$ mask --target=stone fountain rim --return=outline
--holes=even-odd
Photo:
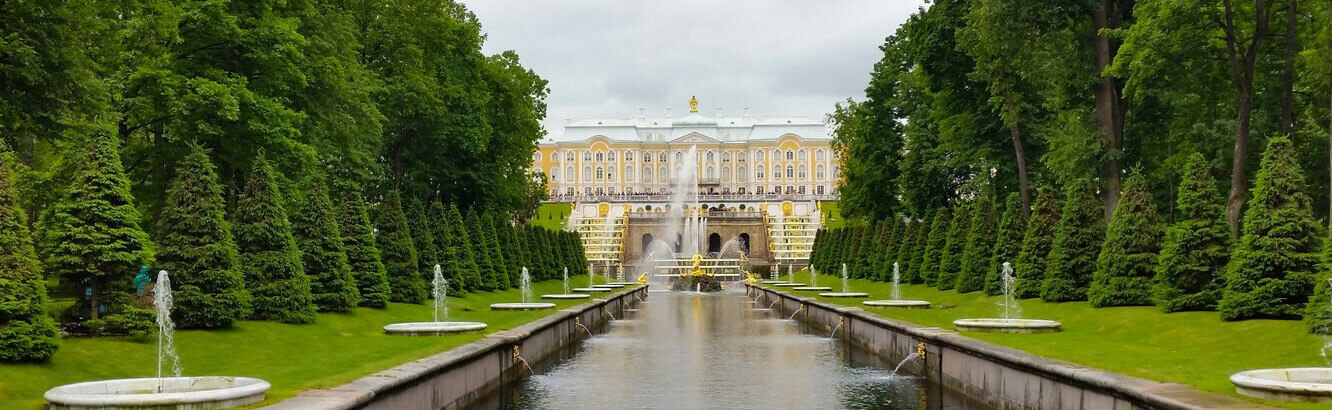
[[[788,282],[784,282],[782,283],[772,284],[772,286],[779,287],[799,287],[807,285],[804,283]]]
[[[1040,319],[1016,319],[994,318],[970,318],[953,320],[953,325],[961,327],[987,328],[1000,329],[1006,328],[1019,329],[1054,329],[1062,327],[1062,323],[1054,320]]]
[[[215,402],[236,400],[263,394],[272,387],[267,381],[251,377],[229,376],[187,376],[183,377],[113,379],[75,383],[55,387],[45,392],[44,397],[48,403],[66,406],[151,406]],[[70,392],[81,388],[109,388],[122,385],[130,388],[139,383],[146,383],[154,385],[160,380],[169,381],[199,381],[208,379],[228,379],[233,383],[233,387],[192,391],[158,393],[122,394],[107,393],[97,394],[83,394]]]
[[[862,302],[863,305],[873,307],[927,307],[932,304],[930,301],[922,300],[890,299],[888,300],[867,300]]]
[[[495,303],[488,306],[493,310],[534,310],[551,309],[557,306],[553,303],[543,302],[507,302],[505,303]]]
[[[832,289],[831,287],[821,286],[800,286],[791,288],[791,289],[795,291],[831,291]]]
[[[1319,397],[1325,400],[1332,400],[1332,381],[1324,382],[1298,381],[1301,376],[1307,377],[1309,373],[1324,375],[1322,380],[1332,380],[1332,367],[1299,367],[1297,368],[1277,368],[1248,370],[1235,373],[1230,376],[1229,380],[1240,389],[1240,394],[1249,395],[1242,390],[1246,389],[1297,396]]]
[[[564,293],[562,294],[545,294],[541,295],[541,298],[546,299],[559,300],[582,299],[590,298],[591,295],[587,294],[573,293]]]
[[[384,332],[388,334],[407,334],[430,333],[459,333],[483,330],[487,327],[487,323],[474,322],[444,321],[442,322],[407,322],[390,324],[383,327]]]
[[[596,287],[611,288],[616,289],[621,288],[626,286],[627,285],[619,284],[609,283],[606,283],[602,284],[596,284],[592,285],[592,287]]]
[[[823,293],[819,293],[819,297],[849,298],[855,298],[868,297],[870,294],[863,292],[825,292]]]
[[[614,291],[614,288],[608,288],[586,287],[581,287],[579,288],[572,288],[571,291],[574,292],[607,292]]]

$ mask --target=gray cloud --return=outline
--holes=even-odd
[[[697,94],[704,114],[713,115],[720,106],[726,115],[738,115],[745,106],[753,115],[823,117],[835,103],[848,97],[861,98],[873,64],[881,57],[878,47],[910,14],[925,3],[921,0],[737,0],[727,1],[681,0],[665,2],[610,0],[538,1],[534,0],[462,0],[477,14],[487,35],[486,53],[517,50],[524,64],[551,82],[548,119],[543,123],[550,134],[559,135],[565,119],[637,117],[638,107],[646,108],[649,116],[660,116],[668,106],[676,116],[685,114],[689,97]]]

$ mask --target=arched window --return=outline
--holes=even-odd
[[[722,161],[725,162],[729,162],[731,159],[731,154],[728,152],[723,152],[722,155]]]
[[[602,167],[598,166],[595,170],[595,180],[599,182],[603,181],[605,176],[605,171]]]
[[[667,153],[663,152],[659,153],[659,162],[665,163],[666,161],[667,163]]]
[[[574,174],[575,174],[573,166],[567,166],[565,169],[564,182],[574,182]]]
[[[553,167],[550,171],[550,180],[553,181],[558,181],[559,179],[559,171],[560,171],[558,167]]]
[[[625,168],[624,174],[626,181],[632,182],[635,175],[633,166],[628,164]]]
[[[641,238],[641,253],[645,255],[649,252],[649,250],[654,240],[654,236],[650,233],[645,233]]]
[[[606,176],[606,180],[609,182],[614,182],[615,180],[615,166],[611,166],[607,168]]]
[[[801,149],[798,153],[798,159],[801,161],[805,161],[807,158],[807,150],[805,149]]]
[[[818,161],[824,161],[825,159],[825,155],[823,149],[819,149],[815,151],[815,160]]]
[[[816,166],[816,180],[821,181],[825,180],[825,169],[824,165],[820,165],[822,164]]]
[[[534,161],[542,161],[542,153],[539,151],[535,151],[533,157]]]
[[[721,247],[722,243],[720,235],[717,233],[711,233],[708,238],[707,252],[712,253],[716,253],[721,251]]]
[[[584,182],[591,182],[593,177],[592,167],[588,166],[584,166],[582,174]]]
[[[641,182],[647,182],[651,181],[651,169],[645,166],[641,171]]]
[[[657,181],[662,183],[669,182],[669,176],[667,168],[668,167],[662,166],[659,169],[658,177]]]
[[[730,182],[731,174],[730,168],[728,167],[722,167],[721,170],[721,178],[722,182]]]
[[[807,169],[806,165],[803,165],[803,164],[798,166],[798,178],[801,182],[807,180]]]
[[[615,152],[614,150],[607,152],[607,160],[610,161],[615,161]]]
[[[593,192],[591,187],[585,187],[585,195],[591,195]]]
[[[676,151],[675,156],[675,160],[676,162],[680,162],[683,161],[683,152],[679,151]]]
[[[794,151],[788,149],[786,152],[786,154],[785,159],[789,161],[794,159]]]
[[[710,179],[715,179],[716,175],[715,170],[714,168],[709,166],[706,170],[706,178],[712,180]]]
[[[755,155],[756,161],[764,161],[765,159],[765,151],[763,150],[757,150],[756,152],[755,150]]]
[[[789,179],[794,177],[794,169],[792,166],[788,165],[786,167],[786,178]]]
[[[777,149],[773,149],[772,152],[773,161],[777,161],[781,159],[781,151]]]
[[[583,154],[583,161],[586,162],[590,162],[592,159],[592,155],[590,151],[584,151]]]
[[[599,162],[604,161],[604,152],[601,151],[597,151],[595,155],[595,159]]]
[[[739,182],[747,182],[747,170],[744,165],[739,166],[736,174]]]
[[[832,179],[836,181],[839,177],[840,173],[840,167],[832,167]]]
[[[744,152],[739,152],[738,154],[737,152],[738,161],[746,161],[747,157],[747,154]]]
[[[765,170],[764,165],[760,164],[756,166],[756,176],[755,180],[760,181],[764,180]]]
[[[633,161],[634,155],[633,151],[627,151],[625,154],[625,161]]]
[[[715,160],[714,156],[714,152],[710,150],[709,149],[706,153],[706,160],[710,162]]]
[[[572,151],[567,151],[565,157],[567,162],[574,162],[575,160],[575,153]]]

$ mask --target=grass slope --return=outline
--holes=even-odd
[[[965,332],[967,336],[1049,357],[1150,380],[1188,384],[1206,391],[1237,395],[1227,378],[1234,372],[1257,368],[1314,366],[1327,366],[1319,354],[1324,338],[1308,334],[1301,321],[1257,320],[1222,322],[1216,312],[1186,312],[1166,314],[1153,307],[1092,308],[1087,302],[1045,303],[1037,299],[1019,301],[1025,318],[1058,320],[1063,323],[1064,332],[1043,334],[1008,334]],[[1002,317],[1001,297],[988,297],[980,293],[960,294],[919,285],[901,285],[902,298],[927,300],[933,302],[933,309],[884,310],[866,309],[879,315],[925,325],[953,329],[952,320],[964,318]],[[852,279],[848,282],[850,290],[870,293],[872,299],[887,299],[891,294],[891,283]],[[860,306],[861,299],[818,298],[815,292],[794,292],[798,295],[845,305]],[[1318,405],[1275,402],[1263,402],[1269,405],[1304,409],[1325,408]],[[839,289],[840,278],[821,274],[817,283]],[[797,274],[797,281],[808,283],[808,274]]]
[[[546,228],[552,230],[563,230],[567,219],[572,210],[573,205],[568,203],[543,203],[538,206],[536,217],[529,221],[531,225]]]
[[[301,390],[335,386],[396,365],[438,353],[480,339],[481,333],[434,337],[405,337],[383,335],[382,326],[399,322],[430,321],[432,316],[429,305],[394,304],[384,309],[359,308],[344,314],[318,314],[315,324],[295,325],[253,321],[238,322],[232,329],[212,331],[178,331],[175,341],[186,375],[222,375],[258,377],[272,383],[265,405],[296,395]],[[118,338],[72,338],[62,340],[60,349],[49,362],[40,364],[0,364],[0,409],[43,409],[43,394],[47,389],[64,384],[102,379],[154,376],[156,363],[156,337],[141,341]],[[450,298],[450,321],[482,321],[488,324],[487,333],[508,329],[539,318],[561,309],[588,301],[556,301],[556,310],[528,312],[491,312],[487,306],[492,303],[520,301],[520,290],[512,289],[501,292],[473,292],[462,298]],[[533,284],[534,297],[547,293],[563,293],[560,281],[546,281]],[[581,276],[570,279],[571,286],[583,286],[587,279]]]
[[[846,222],[841,213],[840,208],[840,203],[836,201],[824,201],[818,203],[819,210],[823,218],[822,219],[823,228],[830,229],[836,229],[844,226]]]

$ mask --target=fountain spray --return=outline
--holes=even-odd
[[[180,361],[174,347],[174,323],[171,318],[171,310],[173,302],[173,298],[170,279],[167,271],[161,269],[158,274],[157,282],[154,287],[154,299],[157,316],[156,321],[158,326],[157,373],[159,393],[163,391],[163,366],[164,360],[171,360],[171,375],[178,378],[182,372]]]
[[[432,289],[434,322],[440,322],[446,320],[448,316],[447,291],[448,287],[448,281],[444,278],[440,264],[434,265],[434,274],[432,282]]]

